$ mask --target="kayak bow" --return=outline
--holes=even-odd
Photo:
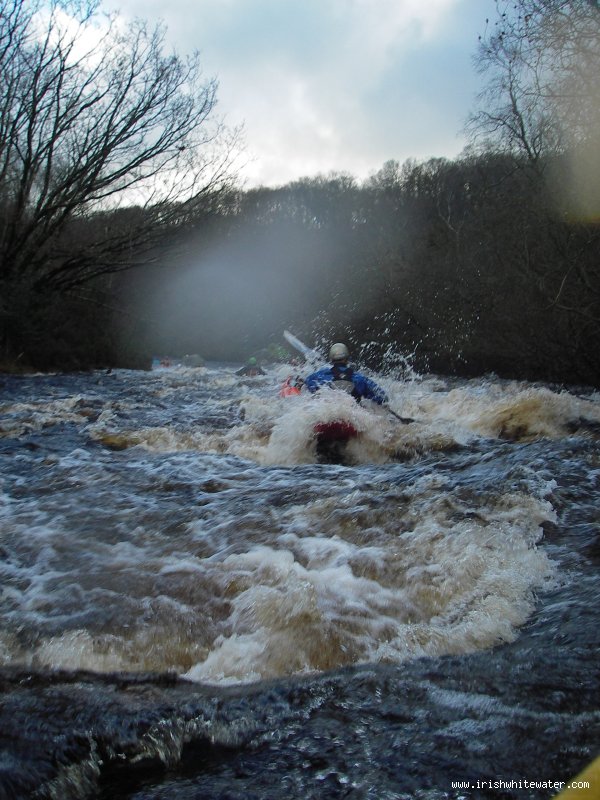
[[[349,422],[344,420],[334,420],[327,422],[320,422],[314,425],[313,430],[317,438],[323,442],[344,442],[351,438],[358,436],[358,430]]]

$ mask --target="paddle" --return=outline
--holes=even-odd
[[[382,406],[391,414],[403,424],[410,424],[415,422],[415,420],[411,418],[402,417],[395,412],[387,406]]]
[[[290,332],[286,330],[284,330],[283,334],[286,340],[308,360],[313,361],[322,361],[323,357],[319,352],[309,347],[302,342]]]

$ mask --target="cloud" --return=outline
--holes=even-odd
[[[166,21],[169,38],[179,51],[200,50],[207,73],[219,78],[219,108],[232,126],[244,122],[251,161],[244,172],[250,183],[276,184],[319,172],[348,171],[363,177],[388,159],[448,154],[461,148],[456,134],[466,113],[465,87],[475,85],[473,77],[465,79],[476,44],[476,30],[481,31],[494,0],[327,0],[218,0],[197,0],[191,14],[184,0],[171,0],[170,4],[124,0],[122,12]],[[458,98],[455,110],[449,107],[454,94]]]

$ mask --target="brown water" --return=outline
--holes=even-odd
[[[369,669],[383,670],[371,689],[376,694],[390,678],[431,665],[443,670],[453,663],[463,711],[474,703],[469,673],[491,674],[507,652],[515,654],[498,691],[512,692],[512,669],[531,648],[543,667],[545,640],[582,636],[582,651],[597,648],[597,634],[579,628],[574,607],[588,607],[595,596],[588,567],[597,531],[599,395],[489,379],[463,382],[416,376],[408,382],[375,375],[389,394],[393,411],[417,421],[404,426],[385,410],[330,391],[319,397],[279,398],[277,390],[288,368],[274,366],[264,378],[240,380],[226,364],[204,368],[67,376],[4,377],[0,408],[1,477],[0,506],[0,660],[8,674],[48,674],[48,670],[120,672],[172,672],[195,684],[234,687],[272,678],[286,695],[307,686],[330,702],[322,681],[342,667],[352,670],[340,684],[348,687]],[[351,421],[360,433],[345,450],[343,464],[319,464],[312,432],[315,423],[338,418]],[[416,797],[386,776],[375,794],[360,793],[351,771],[331,796]],[[191,794],[171,794],[161,778],[159,794],[122,794],[134,797],[226,797],[186,774]],[[573,748],[572,761],[585,758],[599,741],[597,708],[586,740]],[[483,728],[455,727],[473,739],[498,722],[489,708]],[[363,713],[348,701],[348,723],[356,735]],[[270,711],[278,737],[286,728],[275,701]],[[557,663],[570,663],[578,649],[574,645]],[[446,707],[450,698],[440,690],[435,709]],[[580,708],[565,711],[580,726]],[[44,719],[44,699],[33,705]],[[258,797],[280,797],[272,787]],[[307,796],[307,786],[300,781],[297,795]],[[334,733],[343,739],[345,722]]]

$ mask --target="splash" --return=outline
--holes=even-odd
[[[284,399],[281,404],[281,414],[274,423],[268,444],[260,457],[260,462],[264,464],[287,464],[314,463],[316,459],[316,438],[315,427],[319,424],[341,421],[352,427],[358,434],[347,444],[347,460],[357,463],[367,463],[385,460],[384,442],[389,425],[380,412],[373,406],[368,409],[358,405],[348,394],[334,391],[323,391],[315,396],[299,396]]]
[[[357,497],[347,499],[345,508],[333,508],[325,502],[295,512],[294,525],[299,529],[301,514],[307,515],[305,529],[279,536],[278,547],[263,546],[225,558],[220,567],[232,610],[208,656],[186,674],[192,680],[222,683],[243,682],[290,673],[319,671],[362,662],[396,663],[417,657],[469,652],[514,640],[518,630],[532,612],[535,592],[552,580],[553,570],[547,555],[535,547],[541,536],[540,522],[554,516],[549,504],[518,494],[499,496],[475,519],[463,508],[463,519],[457,522],[457,508],[432,492],[436,485],[428,480],[413,493],[411,515],[417,523],[406,531],[390,507],[388,517],[367,533],[355,505]]]
[[[493,453],[521,458],[521,443],[568,440],[577,424],[581,435],[597,437],[600,420],[599,396],[582,397],[528,384],[487,380],[460,382],[426,375],[412,382],[377,376],[390,398],[390,409],[416,421],[403,426],[383,407],[356,404],[347,394],[332,392],[281,399],[277,391],[290,366],[273,367],[262,381],[240,381],[230,369],[164,370],[142,375],[59,377],[46,390],[32,383],[36,399],[18,394],[3,407],[2,431],[7,453],[0,504],[2,523],[0,659],[5,663],[93,669],[174,670],[193,679],[227,683],[327,669],[366,661],[395,663],[426,655],[469,652],[512,641],[535,607],[535,593],[547,589],[557,577],[542,540],[542,525],[555,518],[535,469],[493,473]],[[353,424],[359,434],[348,443],[348,460],[342,465],[319,464],[315,449],[314,424],[340,418]],[[472,459],[478,473],[461,487],[462,470]]]

